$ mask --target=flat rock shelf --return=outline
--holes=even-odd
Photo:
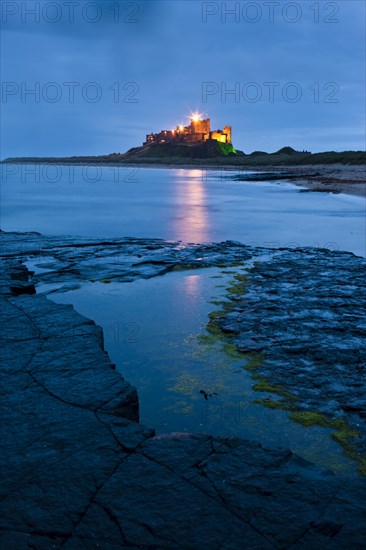
[[[2,405],[2,457],[1,544],[4,549],[97,549],[110,550],[124,548],[168,549],[305,548],[363,548],[366,535],[366,481],[363,476],[342,478],[305,461],[286,449],[268,450],[253,441],[196,434],[173,433],[156,437],[153,429],[139,424],[137,392],[115,369],[104,349],[102,329],[67,306],[56,304],[34,293],[36,282],[64,283],[66,287],[83,280],[106,278],[123,281],[154,276],[166,270],[215,265],[228,265],[262,255],[265,251],[230,242],[214,245],[186,245],[161,241],[111,240],[104,242],[49,238],[34,234],[3,234],[3,254],[1,282],[3,359],[1,373]],[[276,278],[285,276],[289,268],[288,262],[315,251],[280,251],[280,260],[277,264],[270,260],[255,267],[250,309],[254,310],[253,323],[259,323],[253,301],[257,295],[266,305],[266,319],[279,312],[268,307],[268,298],[256,290],[261,278],[272,281],[267,293],[281,292],[289,286],[273,288]],[[362,268],[362,260],[352,255],[317,251],[317,258],[323,258],[319,275],[340,285],[338,267],[342,264],[346,270]],[[243,317],[243,288],[233,288],[239,306],[214,320],[223,330],[239,335]],[[332,404],[327,413],[362,417],[363,404],[359,395],[343,409],[333,404],[337,390],[325,384],[326,391],[331,392]],[[264,332],[258,331],[258,337],[237,338],[238,349],[245,353],[266,353]],[[31,280],[22,259],[44,255],[46,268]],[[309,388],[293,373],[293,390],[306,389],[304,402],[310,403]],[[364,383],[362,372],[350,373],[354,385]],[[353,280],[352,294],[357,296],[359,279],[357,275]],[[337,358],[351,370],[353,363],[344,361],[340,350]],[[283,338],[283,324],[279,318],[277,337]],[[333,323],[328,332],[333,339],[336,328]],[[242,329],[257,334],[252,325]],[[359,334],[349,352],[359,345]],[[361,330],[358,320],[347,318]],[[310,275],[316,287],[314,269]],[[355,307],[352,314],[358,316],[359,310]],[[275,335],[272,323],[272,342]]]

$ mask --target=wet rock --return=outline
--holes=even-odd
[[[10,285],[10,291],[15,295],[29,294],[32,295],[36,293],[35,285],[31,283],[23,283],[19,282],[16,284]]]
[[[179,549],[306,548],[362,548],[366,535],[365,523],[366,505],[364,499],[366,480],[361,478],[336,476],[316,467],[286,450],[265,450],[257,443],[233,438],[216,438],[201,434],[170,434],[155,437],[153,430],[137,423],[137,391],[118,374],[103,349],[103,334],[96,325],[75,312],[71,306],[58,305],[39,295],[13,296],[10,291],[14,262],[8,255],[0,278],[2,314],[5,320],[2,335],[2,367],[1,372],[2,416],[1,420],[2,470],[0,513],[1,547],[18,549],[113,550],[133,548]],[[279,360],[286,365],[287,355],[283,352]],[[304,367],[313,365],[310,357]]]
[[[300,410],[322,412],[330,419],[343,419],[359,434],[350,442],[361,456],[366,457],[366,414],[366,343],[364,325],[366,303],[362,297],[366,296],[366,261],[350,253],[325,251],[312,249],[299,249],[295,251],[277,251],[271,261],[264,261],[255,265],[249,273],[249,282],[243,295],[235,297],[236,324],[226,312],[217,320],[225,332],[229,325],[239,351],[262,353],[263,359],[256,369],[256,373],[261,375],[277,386],[297,397],[296,408]]]
[[[38,268],[47,267],[48,271],[35,272],[33,283],[49,283],[72,284],[82,281],[101,281],[128,282],[141,278],[149,278],[158,276],[174,270],[230,265],[236,262],[242,262],[260,253],[261,249],[247,246],[233,241],[223,243],[202,245],[193,244],[189,246],[178,242],[155,239],[111,239],[107,241],[81,238],[76,242],[72,237],[50,237],[29,233],[20,234],[4,232],[0,234],[4,259],[12,260],[21,258],[35,261]]]

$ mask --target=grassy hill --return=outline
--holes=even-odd
[[[256,151],[250,154],[245,154],[241,151],[235,150],[231,144],[225,144],[212,140],[203,143],[189,144],[157,144],[133,148],[123,154],[113,153],[109,155],[93,156],[51,157],[16,157],[4,159],[2,163],[24,163],[32,164],[36,163],[53,164],[136,164],[175,165],[216,165],[248,167],[287,166],[293,166],[331,164],[342,164],[361,165],[366,164],[366,153],[361,151],[325,152],[312,154],[308,152],[298,152],[290,147],[285,147],[274,153],[268,153],[261,151]]]
[[[147,159],[170,159],[173,157],[177,158],[198,159],[217,158],[237,155],[234,147],[230,144],[221,143],[215,140],[207,140],[209,141],[190,144],[176,144],[172,143],[160,144],[153,144],[142,147],[131,148],[125,155],[125,157],[135,157]]]

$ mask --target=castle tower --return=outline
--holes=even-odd
[[[194,134],[200,133],[201,134],[209,134],[210,130],[210,119],[198,119],[194,116],[191,120],[191,133]]]
[[[230,126],[224,126],[223,131],[225,135],[226,133],[227,138],[226,141],[227,143],[231,143],[232,141],[231,137],[232,131],[232,127]]]

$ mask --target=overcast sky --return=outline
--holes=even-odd
[[[187,123],[190,112],[197,111],[210,117],[212,130],[232,125],[234,146],[248,153],[257,150],[274,151],[286,145],[311,151],[364,149],[365,93],[364,68],[365,4],[363,0],[320,1],[206,2],[186,0],[120,2],[106,0],[97,2],[69,1],[6,1],[1,2],[2,32],[2,158],[10,156],[32,156],[95,155],[124,151],[143,142],[148,132],[174,128],[179,123]]]

